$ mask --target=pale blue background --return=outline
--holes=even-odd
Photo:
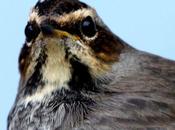
[[[90,4],[97,9],[98,12],[108,26],[119,36],[126,41],[132,45],[137,48],[163,56],[168,58],[175,59],[175,0],[83,0]],[[15,96],[18,84],[19,76],[17,62],[20,49],[25,39],[23,31],[28,18],[28,14],[33,4],[38,0],[2,0],[0,6],[0,85],[1,89],[0,94],[0,130],[6,130],[6,118],[11,106],[12,106]]]

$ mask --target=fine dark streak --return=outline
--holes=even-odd
[[[32,75],[29,79],[26,85],[26,86],[25,90],[24,95],[30,95],[34,93],[40,85],[43,86],[44,84],[42,80],[42,75],[41,70],[43,65],[45,65],[46,60],[47,56],[44,52],[44,49],[40,54],[40,55],[36,61],[37,63],[34,69],[34,73]]]
[[[60,105],[64,103],[65,104],[69,105],[70,106],[75,106],[73,107],[78,106],[75,104],[79,104],[79,106],[82,102],[82,105],[88,106],[86,107],[85,106],[85,110],[87,107],[87,110],[89,105],[90,107],[91,106],[95,103],[91,98],[87,97],[76,91],[72,91],[71,89],[71,91],[63,89],[62,89],[60,90],[59,90],[55,92],[53,92],[51,98],[52,96],[54,97],[53,100],[50,101],[47,106],[49,109],[50,107],[54,108],[53,111],[56,112]]]
[[[51,12],[53,13],[54,12],[58,14],[59,15],[61,15],[67,13],[67,14],[71,12],[73,12],[80,9],[84,8],[88,8],[88,6],[84,3],[80,2],[77,0],[46,0],[42,2],[38,1],[36,5],[35,4],[35,9],[37,9],[40,16],[41,15],[46,15],[50,13]]]
[[[69,83],[68,83],[71,89],[77,91],[94,92],[99,92],[99,88],[97,88],[94,82],[94,78],[93,80],[92,77],[89,72],[89,68],[85,65],[81,63],[80,63],[78,59],[72,58],[71,60],[70,58],[70,63],[72,66],[72,78]]]
[[[96,104],[94,100],[91,99],[91,98],[84,95],[79,92],[72,90],[67,90],[63,89],[58,91],[52,94],[53,100],[50,101],[45,109],[52,110],[53,113],[57,113],[59,111],[60,105],[64,105],[65,113],[63,121],[64,123],[61,125],[59,129],[66,129],[65,127],[75,126],[78,124],[83,120],[87,119],[87,115],[93,111],[92,108],[95,107]]]

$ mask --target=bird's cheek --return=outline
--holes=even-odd
[[[26,43],[24,44],[19,57],[19,69],[21,76],[21,77],[26,78],[26,76],[31,74],[34,70],[35,66],[37,62],[38,59],[39,61],[39,56],[42,50],[42,47],[38,46],[35,42],[30,46],[29,47]]]
[[[21,75],[25,75],[24,74],[26,71],[29,61],[29,57],[31,49],[31,47],[28,47],[27,44],[24,44],[21,50],[19,58],[19,70]]]
[[[110,62],[117,61],[118,58],[117,55],[110,55],[103,52],[99,52],[101,53],[96,53],[96,57],[106,62]]]
[[[91,41],[90,46],[94,52],[95,56],[105,62],[115,62],[119,60],[120,56],[121,53],[124,48],[124,46],[120,39],[116,37],[115,36],[115,35],[111,33],[111,32],[100,27],[98,27],[98,31],[99,30],[97,38],[92,42]]]
[[[109,43],[111,44],[107,43],[105,43],[101,42],[103,43],[92,46],[92,48],[94,52],[96,57],[101,60],[105,62],[115,62],[119,60],[121,52],[123,48],[123,46],[119,44],[115,43]]]

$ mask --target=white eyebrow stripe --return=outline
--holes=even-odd
[[[60,16],[59,15],[55,15],[41,16],[38,15],[37,11],[33,10],[32,11],[29,17],[29,21],[37,21],[35,22],[39,24],[46,19],[54,20],[59,23],[59,24],[64,25],[65,23],[72,22],[79,20],[81,20],[86,17],[88,16],[92,16],[90,17],[95,18],[96,16],[96,11],[94,9],[90,8],[82,8],[84,9],[80,9],[76,11],[68,13],[69,14],[64,14]]]
[[[79,9],[79,10],[66,14],[64,14],[58,18],[58,22],[60,23],[64,23],[74,21],[81,20],[86,17],[89,16],[91,16],[93,19],[96,15],[96,11],[94,9],[88,8],[82,8],[84,9]]]
[[[32,11],[29,16],[29,21],[35,21],[39,26],[42,22],[43,21],[47,19],[49,19],[50,16],[44,16],[46,15],[40,16],[39,16],[37,11],[33,10]]]

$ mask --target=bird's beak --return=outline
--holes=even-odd
[[[52,37],[56,37],[62,39],[69,38],[75,41],[79,40],[81,39],[77,36],[75,36],[65,31],[60,30],[53,27],[54,26],[43,24],[45,25],[41,25],[40,28],[43,35]]]

